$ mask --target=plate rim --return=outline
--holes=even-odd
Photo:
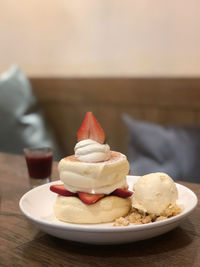
[[[46,187],[51,185],[54,184],[59,184],[62,182],[59,180],[56,181],[53,181],[37,187],[32,189],[27,192],[20,198],[19,205],[21,211],[24,215],[26,217],[33,222],[38,225],[39,224],[44,226],[48,226],[50,228],[63,230],[67,230],[79,232],[84,232],[86,231],[91,233],[93,232],[97,233],[98,232],[125,232],[142,231],[150,229],[159,228],[164,227],[162,226],[167,225],[174,224],[175,222],[179,222],[178,223],[186,217],[194,210],[197,205],[198,201],[198,199],[196,195],[192,190],[185,186],[178,183],[174,183],[179,187],[181,187],[185,190],[189,191],[189,193],[193,195],[194,199],[194,203],[190,208],[190,209],[184,212],[184,210],[179,214],[175,216],[162,221],[155,222],[146,224],[137,225],[131,224],[125,227],[109,225],[110,226],[97,227],[95,228],[96,225],[104,225],[104,223],[100,224],[75,224],[62,222],[65,224],[62,224],[49,222],[44,219],[36,218],[24,209],[23,204],[24,199],[34,190],[35,191],[39,191],[42,187]],[[127,178],[137,178],[140,176],[127,175]],[[109,223],[112,224],[113,222]]]

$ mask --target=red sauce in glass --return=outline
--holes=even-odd
[[[35,152],[30,155],[26,155],[26,160],[29,174],[31,178],[38,179],[44,179],[50,177],[51,173],[52,166],[52,162],[53,158],[52,153],[48,152],[44,152],[42,151],[40,152]]]

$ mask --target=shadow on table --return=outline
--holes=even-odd
[[[146,240],[134,242],[135,243],[131,243],[116,245],[93,245],[63,240],[53,237],[46,235],[41,238],[48,239],[48,243],[53,242],[55,247],[63,251],[67,251],[73,253],[79,252],[79,254],[95,256],[102,257],[108,257],[113,256],[122,257],[147,256],[147,255],[163,253],[177,250],[188,245],[192,242],[192,238],[182,229],[179,227],[174,230],[170,232],[157,237]]]
[[[91,245],[80,243],[64,240],[39,232],[35,237],[34,241],[24,244],[24,247],[20,249],[24,256],[25,257],[31,259],[38,257],[38,252],[42,250],[43,252],[40,259],[41,263],[47,257],[54,259],[56,263],[63,263],[63,259],[70,260],[74,265],[78,261],[83,261],[83,266],[89,266],[93,263],[96,266],[110,266],[110,264],[117,266],[123,263],[123,266],[129,266],[134,261],[136,267],[149,262],[153,265],[161,262],[166,264],[175,263],[177,259],[177,253],[180,262],[180,256],[183,263],[182,266],[187,266],[187,264],[193,262],[196,256],[195,244],[191,245],[195,238],[195,232],[194,225],[189,220],[185,220],[180,227],[177,228],[172,231],[157,237],[142,241],[132,243],[117,245]],[[186,250],[189,255],[185,255],[184,247],[189,247],[191,248]]]

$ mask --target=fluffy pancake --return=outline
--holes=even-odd
[[[94,204],[90,205],[85,204],[77,197],[68,197],[58,196],[56,201],[54,205],[54,212],[56,217],[60,220],[65,222],[81,224],[82,223],[90,224],[97,223],[102,223],[111,222],[120,217],[126,215],[129,211],[131,207],[131,200],[122,198],[115,196],[108,196],[101,199]]]
[[[94,163],[82,162],[76,159],[74,155],[64,158],[59,162],[58,168],[60,176],[60,180],[64,183],[65,187],[70,191],[75,192],[79,191],[89,193],[94,193],[98,194],[100,193],[109,194],[117,188],[123,187],[127,186],[126,180],[126,176],[129,171],[129,164],[125,155],[115,151],[110,151],[111,156],[110,159],[106,161]]]

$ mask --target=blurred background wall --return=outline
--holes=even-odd
[[[200,36],[199,32],[200,18],[199,14],[200,6],[200,1],[196,0],[185,1],[179,0],[170,1],[158,0],[140,0],[136,1],[130,0],[56,0],[0,0],[0,72],[8,68],[11,64],[16,63],[30,76],[138,76],[200,76]]]

